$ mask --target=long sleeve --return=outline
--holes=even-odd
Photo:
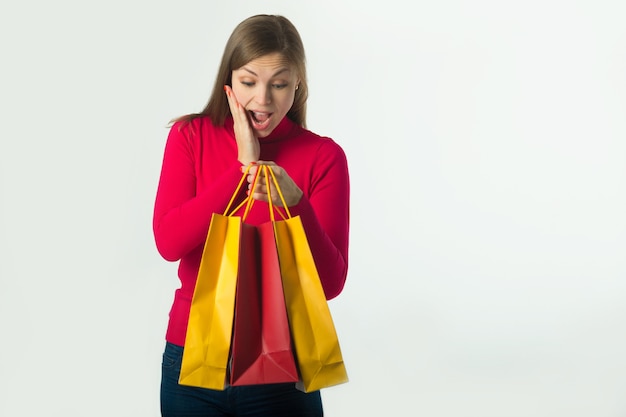
[[[153,229],[157,248],[162,257],[170,261],[178,260],[203,243],[206,237],[211,217],[214,212],[223,212],[241,176],[240,165],[235,157],[224,164],[224,168],[215,179],[197,194],[198,171],[201,167],[198,158],[199,140],[190,136],[188,126],[181,128],[180,123],[171,126],[165,148],[160,178],[155,201],[153,224]]]
[[[339,295],[344,286],[347,274],[348,264],[349,229],[349,176],[346,158],[340,147],[333,142],[329,141],[321,145],[317,153],[308,196],[303,197],[299,204],[292,209],[293,213],[300,215],[327,299],[331,299]]]
[[[205,241],[213,213],[223,213],[242,176],[241,165],[237,159],[237,146],[234,135],[232,118],[226,120],[224,126],[214,126],[208,117],[197,117],[186,124],[176,123],[171,127],[165,146],[161,173],[155,200],[153,223],[153,229],[157,250],[167,261],[179,261],[178,274],[182,286],[176,291],[172,306],[166,339],[175,344],[184,345],[188,317]],[[348,260],[349,201],[349,182],[346,158],[340,146],[330,139],[319,136],[294,124],[285,117],[280,125],[269,135],[261,140],[261,160],[272,161],[283,168],[303,191],[303,197],[298,204],[290,208],[292,215],[300,215],[327,299],[335,298],[342,290],[346,279]],[[246,218],[247,223],[257,225],[270,221],[267,204],[258,202]],[[236,198],[235,205],[246,197],[243,191]],[[236,215],[243,213],[242,208]]]

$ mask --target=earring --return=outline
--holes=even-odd
[[[295,88],[295,90],[298,90],[299,88],[299,84],[297,84]]]

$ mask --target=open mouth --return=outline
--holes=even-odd
[[[272,113],[249,111],[250,117],[252,121],[256,128],[262,129],[267,127],[269,124],[272,114]]]

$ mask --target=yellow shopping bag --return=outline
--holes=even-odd
[[[242,217],[231,216],[237,209],[233,210],[231,214],[227,214],[248,173],[246,169],[223,215],[213,213],[202,256],[191,306],[179,380],[179,384],[221,390],[225,389],[232,331],[237,277],[239,268],[239,254],[242,223]]]
[[[287,215],[287,219],[274,222],[275,233],[284,292],[290,327],[301,379],[299,388],[305,392],[310,392],[347,382],[348,378],[335,327],[300,217],[292,216],[283,200],[283,206]],[[267,168],[280,195],[281,193],[272,171]]]

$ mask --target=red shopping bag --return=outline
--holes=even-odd
[[[239,270],[236,293],[232,343],[230,378],[230,385],[246,385],[297,382],[299,378],[292,347],[289,324],[284,296],[273,222],[269,222],[258,226],[243,224],[240,245]]]

